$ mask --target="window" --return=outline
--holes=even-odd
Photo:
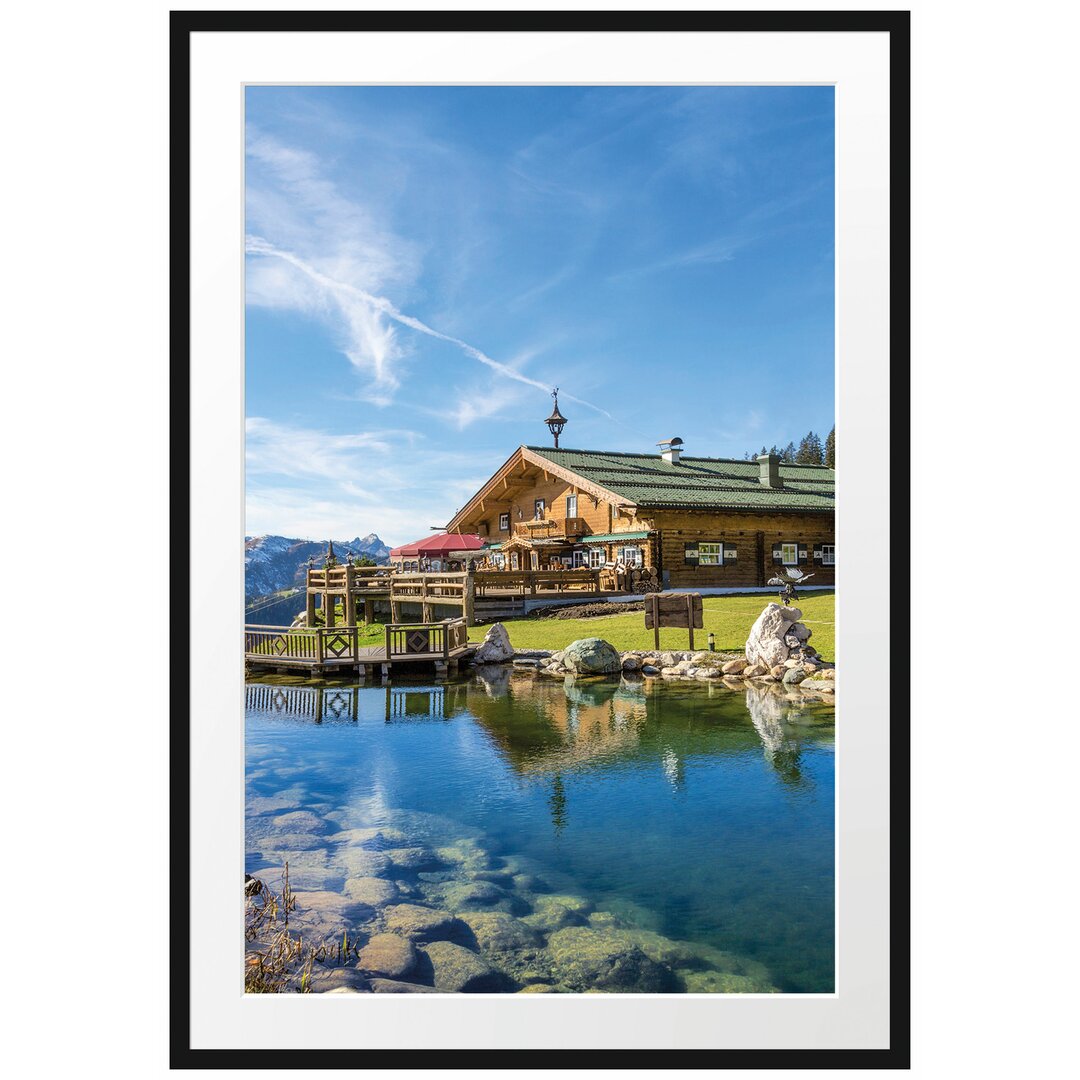
[[[781,543],[781,562],[785,565],[798,565],[798,547],[797,543]]]
[[[720,542],[700,542],[698,546],[698,564],[704,566],[718,566],[723,565],[723,544]]]
[[[823,566],[835,566],[835,545],[830,544],[821,546],[821,562]]]
[[[495,552],[492,557],[493,564],[496,568],[501,569],[505,566],[505,557],[502,552]]]
[[[539,557],[537,552],[534,551],[530,553],[530,565],[532,570],[539,570]]]
[[[511,553],[511,570],[518,570],[520,567],[519,553],[515,551]]]
[[[504,532],[509,531],[510,525],[510,517],[509,513],[503,513],[499,515],[499,530]]]
[[[623,547],[618,550],[618,558],[626,566],[634,566],[639,567],[643,565],[643,550],[639,547]]]
[[[573,518],[577,517],[577,494],[566,496],[566,512],[565,516],[568,518]]]
[[[561,561],[563,566],[568,569],[572,567],[573,563],[573,557],[568,555],[561,557]]]
[[[605,562],[605,552],[603,546],[596,546],[590,548],[588,552],[589,564],[590,568],[598,568],[603,566]]]
[[[575,550],[573,554],[573,565],[575,568],[585,566],[586,564],[586,552],[583,550]]]
[[[534,501],[534,520],[539,521],[543,520],[546,506],[545,500],[541,498]]]

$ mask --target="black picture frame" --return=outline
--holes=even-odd
[[[172,626],[170,721],[170,866],[174,896],[181,897],[189,876],[190,828],[189,690],[190,574],[185,554],[190,545],[190,203],[190,36],[194,33],[380,31],[407,32],[518,32],[616,30],[620,32],[886,33],[889,37],[891,134],[890,153],[891,546],[908,547],[910,526],[910,11],[764,11],[692,12],[174,11],[170,13],[171,283],[170,449],[171,535],[175,556],[171,564]],[[696,1068],[725,1069],[910,1069],[910,796],[909,687],[903,679],[890,682],[891,733],[890,754],[890,1047],[883,1049],[725,1049],[709,1051],[633,1050],[401,1050],[379,1056],[379,1068],[557,1069],[561,1068],[648,1069]],[[331,1049],[194,1049],[190,1041],[190,932],[187,903],[173,902],[170,917],[170,1067],[177,1069],[344,1069],[358,1066],[356,1051]],[[901,559],[891,567],[892,639],[910,640],[910,569]]]

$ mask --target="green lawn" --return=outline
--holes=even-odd
[[[644,628],[644,612],[637,611],[618,615],[576,620],[538,619],[509,620],[504,623],[515,648],[560,650],[575,639],[590,637],[601,637],[621,651],[654,648],[654,632]],[[695,648],[707,649],[707,634],[711,631],[716,635],[716,649],[723,651],[742,651],[749,631],[766,603],[776,598],[772,595],[756,595],[703,597],[703,629],[695,631]],[[834,661],[834,593],[806,593],[797,604],[803,614],[803,621],[812,631],[811,643],[826,660]],[[661,634],[662,649],[685,650],[689,647],[686,629],[662,629]],[[470,641],[481,641],[488,627],[480,625],[469,630]]]

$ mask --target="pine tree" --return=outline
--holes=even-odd
[[[823,458],[823,452],[820,437],[811,430],[801,441],[795,459],[798,464],[822,464]]]
[[[826,439],[824,449],[824,464],[831,469],[835,469],[835,424],[830,431]]]
[[[796,449],[793,442],[789,442],[781,453],[781,460],[786,463],[794,463],[796,459]]]

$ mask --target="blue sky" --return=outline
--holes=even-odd
[[[413,540],[442,525],[519,444],[551,444],[544,425],[555,384],[568,422],[562,446],[652,452],[658,439],[680,435],[689,454],[742,457],[746,450],[828,431],[833,422],[833,93],[830,87],[249,87],[247,92],[246,265],[247,531],[323,539],[376,532],[390,544]]]

